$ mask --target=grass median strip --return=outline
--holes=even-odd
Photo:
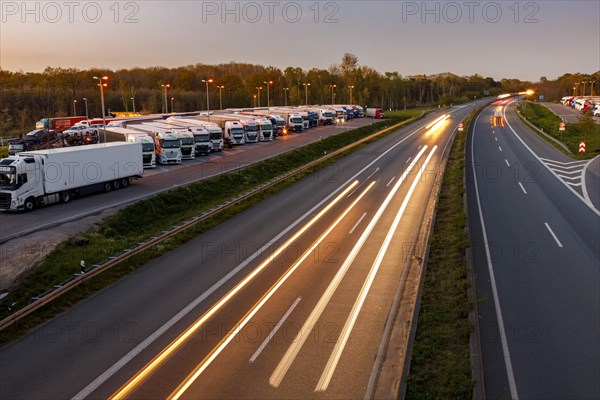
[[[422,110],[409,110],[395,115],[391,119],[344,132],[270,159],[257,163],[235,172],[221,175],[193,184],[172,190],[125,207],[99,224],[96,229],[78,235],[62,243],[46,257],[45,261],[1,302],[0,319],[7,317],[12,312],[29,304],[32,297],[67,279],[79,271],[79,263],[83,258],[87,265],[99,264],[128,248],[153,236],[157,236],[176,225],[241,195],[256,187],[319,158],[325,153],[329,153],[353,143],[379,130],[422,113]],[[230,207],[216,215],[186,230],[135,256],[86,282],[10,327],[0,332],[0,343],[5,343],[22,335],[35,326],[133,271],[194,237],[288,186],[297,180],[334,161],[345,154],[341,154],[288,179]],[[11,311],[7,305],[13,305]]]
[[[563,120],[545,106],[531,102],[525,102],[519,105],[519,109],[521,116],[526,118],[528,122],[539,128],[549,135],[566,145],[573,154],[566,154],[576,159],[589,159],[595,157],[600,151],[600,125],[589,119],[583,116],[580,119],[582,123],[572,124],[566,124],[564,132],[559,130],[559,124]],[[542,135],[539,135],[562,152],[565,153],[564,149]],[[586,142],[586,153],[579,153],[579,142]]]
[[[458,132],[453,144],[444,176],[438,204],[435,224],[430,243],[430,250],[424,282],[417,327],[411,361],[410,372],[407,379],[406,399],[472,399],[473,381],[471,371],[469,348],[470,325],[468,318],[471,305],[468,299],[469,286],[467,262],[465,252],[469,245],[468,238],[465,230],[466,218],[463,206],[464,149],[469,124],[475,113],[469,115],[463,122],[466,129],[462,132]]]

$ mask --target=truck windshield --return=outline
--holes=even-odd
[[[210,136],[212,140],[217,140],[221,139],[221,132],[219,131],[212,131],[214,132],[210,132]]]
[[[187,145],[187,146],[195,144],[194,143],[194,139],[191,137],[188,137],[180,139],[181,143],[181,145]]]
[[[179,140],[163,140],[162,143],[162,147],[165,148],[179,148],[180,146]]]
[[[272,130],[272,125],[270,124],[264,124],[262,125],[261,126],[261,131],[268,131]]]
[[[303,119],[300,117],[294,117],[291,119],[292,123],[299,123],[297,124],[303,123]]]
[[[194,136],[196,142],[208,142],[209,140],[209,135],[207,134],[199,134]]]
[[[143,152],[153,152],[155,150],[154,145],[153,143],[143,143],[142,150],[143,148]]]
[[[243,135],[243,129],[239,128],[232,128],[231,131],[232,135],[237,136],[239,136]]]
[[[258,131],[258,126],[256,125],[247,125],[246,128],[247,131],[250,132],[254,132]]]
[[[9,190],[14,190],[16,187],[16,175],[14,174],[8,174],[2,173],[4,174],[0,174],[0,189]]]

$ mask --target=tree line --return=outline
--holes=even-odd
[[[22,133],[33,129],[35,121],[45,117],[77,115],[86,115],[86,106],[89,117],[101,117],[101,103],[97,77],[109,77],[104,92],[106,111],[135,112],[144,114],[161,112],[167,107],[169,111],[179,112],[207,110],[206,81],[213,79],[208,85],[208,101],[211,109],[235,107],[278,105],[327,104],[351,103],[386,109],[396,109],[457,103],[478,97],[527,89],[531,83],[513,79],[503,79],[499,81],[478,75],[460,76],[450,73],[404,76],[397,72],[380,73],[371,67],[359,65],[356,55],[346,53],[339,64],[335,64],[326,69],[315,68],[308,70],[296,67],[279,68],[235,62],[217,65],[198,64],[173,68],[157,67],[122,69],[114,71],[98,69],[81,70],[76,68],[48,67],[41,73],[0,70],[0,133]]]

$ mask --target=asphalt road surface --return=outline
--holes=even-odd
[[[194,160],[185,160],[181,165],[158,165],[156,169],[146,169],[140,182],[135,181],[128,189],[83,197],[65,205],[57,204],[38,209],[31,213],[13,212],[0,212],[0,243],[45,228],[52,228],[61,223],[75,220],[120,205],[129,203],[180,186],[222,173],[237,169],[247,165],[297,148],[326,137],[342,133],[347,130],[371,124],[375,120],[368,118],[350,120],[346,125],[320,126],[301,134],[292,134],[280,137],[274,141],[249,144],[239,146],[206,156],[198,157]]]
[[[449,110],[453,117],[426,129],[439,113],[404,127],[323,169],[170,252],[38,328],[19,341],[0,349],[0,392],[3,398],[42,399],[85,398],[204,398],[209,399],[304,398],[365,398],[377,384],[377,367],[373,366],[382,342],[384,326],[427,199],[432,187],[435,173],[453,131],[472,108],[468,106]]]
[[[489,106],[476,120],[467,145],[467,184],[468,206],[478,301],[479,325],[486,398],[491,399],[521,398],[526,399],[600,399],[600,223],[597,192],[599,187],[597,161],[579,162],[571,159],[556,150],[522,124],[516,116],[511,103],[503,107],[504,119],[494,124],[491,117],[497,105]]]

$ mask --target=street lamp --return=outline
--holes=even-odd
[[[260,92],[262,89],[262,87],[256,87],[258,98],[258,106],[260,109]]]
[[[202,82],[206,84],[206,94],[207,106],[208,118],[210,121],[210,113],[209,98],[208,85],[213,82],[213,79],[209,79],[207,80],[202,80]]]
[[[308,87],[312,84],[308,83],[303,83],[303,85],[305,88],[305,103],[307,107],[308,105]]]
[[[585,96],[585,91],[586,93],[585,89],[587,81],[583,81],[582,84],[583,82],[583,90],[582,95]]]
[[[332,92],[332,106],[334,103],[334,89],[335,89],[337,85],[335,84],[331,85],[330,85]]]
[[[352,85],[350,87],[349,85],[350,97],[350,103],[348,104],[353,105],[352,93],[352,89],[355,87]]]
[[[590,96],[593,96],[593,91],[594,83],[597,81],[590,81],[591,87]]]
[[[285,105],[287,108],[287,97],[289,90],[288,86],[287,88],[286,86],[284,89],[284,97]]]
[[[101,95],[101,107],[103,123],[103,130],[104,142],[106,145],[106,132],[105,128],[106,124],[105,112],[104,97],[104,89],[107,85],[106,81],[109,80],[107,76],[98,77],[94,76],[93,79],[99,80],[100,91]]]
[[[270,85],[273,84],[273,81],[265,81],[262,83],[267,84],[267,95],[268,101],[267,106],[270,107]]]
[[[87,98],[84,97],[83,99],[85,103],[86,116],[86,120],[90,120],[89,119],[88,109]]]
[[[135,98],[133,97],[131,97],[133,108],[133,113],[137,112],[136,111],[135,104]]]
[[[75,98],[73,101],[73,116],[76,116],[77,115],[76,110],[76,105],[77,101]]]
[[[223,86],[225,85],[216,86],[219,88],[219,95],[220,105],[220,109],[223,110],[222,103],[222,89],[226,88]]]
[[[575,83],[575,96],[579,95],[578,94],[578,87],[580,83]]]
[[[164,89],[164,94],[163,107],[163,111],[164,113],[168,113],[167,93],[167,90],[170,86],[170,84],[163,84],[161,85]]]
[[[253,104],[254,108],[256,108],[256,104],[257,96],[255,93],[253,96]]]
[[[173,104],[174,100],[174,97],[171,97],[171,110],[172,114],[174,112],[174,108]]]

